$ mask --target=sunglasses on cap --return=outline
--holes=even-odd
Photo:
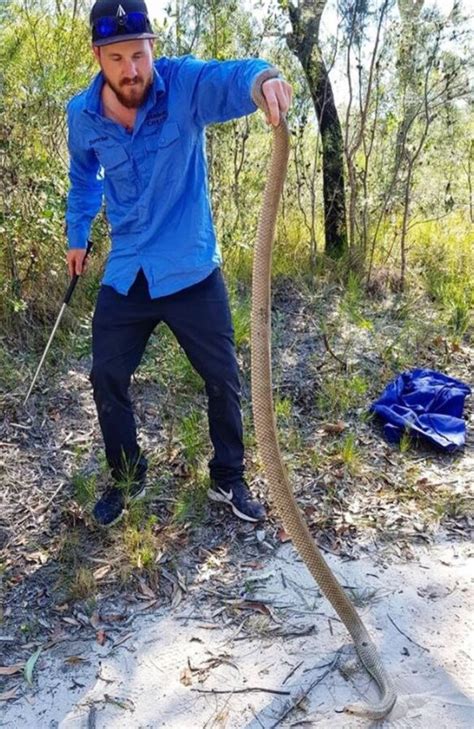
[[[150,22],[148,16],[141,12],[132,12],[119,16],[107,16],[99,18],[92,23],[92,27],[97,38],[102,39],[112,37],[116,35],[132,33],[144,33],[150,30]]]

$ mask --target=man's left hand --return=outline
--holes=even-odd
[[[290,84],[281,79],[274,78],[266,80],[262,85],[262,92],[268,107],[268,114],[266,114],[267,123],[277,127],[280,122],[280,113],[286,114],[291,104],[292,98],[292,88]]]

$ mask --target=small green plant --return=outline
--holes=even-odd
[[[126,558],[130,565],[139,569],[149,570],[154,568],[154,565],[157,549],[154,530],[157,520],[157,516],[153,515],[144,520],[144,512],[143,508],[135,509],[138,504],[134,504],[133,507],[126,516],[126,526],[123,533],[123,546]]]
[[[350,473],[355,473],[358,471],[360,464],[360,451],[357,445],[356,437],[352,432],[344,438],[340,452],[340,457]]]
[[[231,306],[235,345],[238,350],[249,343],[250,337],[250,299],[247,297],[239,300],[237,293],[231,297]]]
[[[82,548],[79,531],[76,529],[71,529],[62,533],[59,541],[57,553],[57,558],[65,567],[76,568],[77,564],[80,563],[82,552]]]
[[[150,340],[140,367],[139,373],[146,378],[155,381],[167,391],[171,390],[176,393],[183,393],[188,397],[190,392],[201,392],[204,388],[204,383],[202,379],[193,367],[171,331],[167,326],[161,323]]]
[[[91,597],[96,592],[96,582],[93,573],[90,569],[83,567],[79,567],[73,576],[69,583],[68,590],[68,598],[71,600],[80,600]]]
[[[205,506],[208,501],[207,491],[209,486],[209,478],[198,473],[192,483],[187,484],[178,495],[173,512],[173,520],[178,523],[188,522],[199,523],[203,518],[205,511]]]
[[[72,482],[75,498],[80,505],[84,507],[88,507],[95,501],[96,495],[96,475],[92,474],[86,475],[81,473],[77,473],[72,477]]]
[[[290,399],[286,397],[280,398],[279,396],[275,401],[274,406],[275,414],[278,424],[287,426],[291,423],[292,417],[292,403]]]
[[[352,410],[361,406],[364,402],[368,387],[367,381],[360,375],[345,376],[334,374],[325,379],[321,384],[320,390],[317,396],[317,406],[321,414],[325,416],[342,417]]]
[[[256,445],[256,440],[251,410],[244,402],[243,413],[243,427],[244,445],[245,451],[249,451],[255,449]]]
[[[182,418],[178,427],[178,439],[181,444],[185,457],[190,464],[196,464],[201,456],[206,452],[207,440],[205,428],[203,420],[203,412],[193,409],[190,413]]]
[[[354,271],[349,271],[345,292],[341,302],[341,309],[349,318],[354,324],[362,328],[370,330],[373,329],[373,323],[362,315],[363,293],[363,287],[359,276]]]
[[[448,325],[453,334],[457,338],[462,338],[468,329],[471,322],[472,311],[468,296],[463,292],[458,291],[452,300],[449,308],[450,312],[448,323]]]
[[[399,449],[402,454],[406,453],[411,449],[412,441],[409,428],[405,428],[405,429],[400,439],[399,444]]]

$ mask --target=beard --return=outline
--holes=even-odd
[[[152,85],[152,73],[147,79],[138,75],[133,78],[128,78],[122,79],[118,85],[114,83],[104,74],[107,83],[114,93],[121,105],[128,109],[137,109],[144,103]]]

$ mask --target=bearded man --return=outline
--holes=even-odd
[[[92,47],[101,71],[87,88],[68,103],[68,121],[71,185],[67,205],[68,268],[71,275],[83,273],[90,227],[104,200],[111,231],[111,247],[93,318],[93,356],[91,383],[113,483],[94,506],[94,517],[101,526],[111,526],[122,517],[127,499],[142,496],[146,487],[147,457],[138,444],[132,404],[128,393],[131,376],[139,365],[150,336],[161,321],[170,328],[191,363],[204,380],[208,399],[209,433],[215,451],[210,462],[210,498],[228,505],[239,518],[255,522],[265,518],[265,509],[250,493],[244,477],[244,454],[239,379],[226,286],[220,269],[221,259],[212,220],[205,149],[206,125],[239,117],[256,111],[253,95],[260,88],[268,106],[268,122],[276,126],[291,103],[291,88],[271,65],[260,59],[217,61],[203,61],[190,56],[154,59],[154,32],[143,0],[97,0],[90,13]]]

